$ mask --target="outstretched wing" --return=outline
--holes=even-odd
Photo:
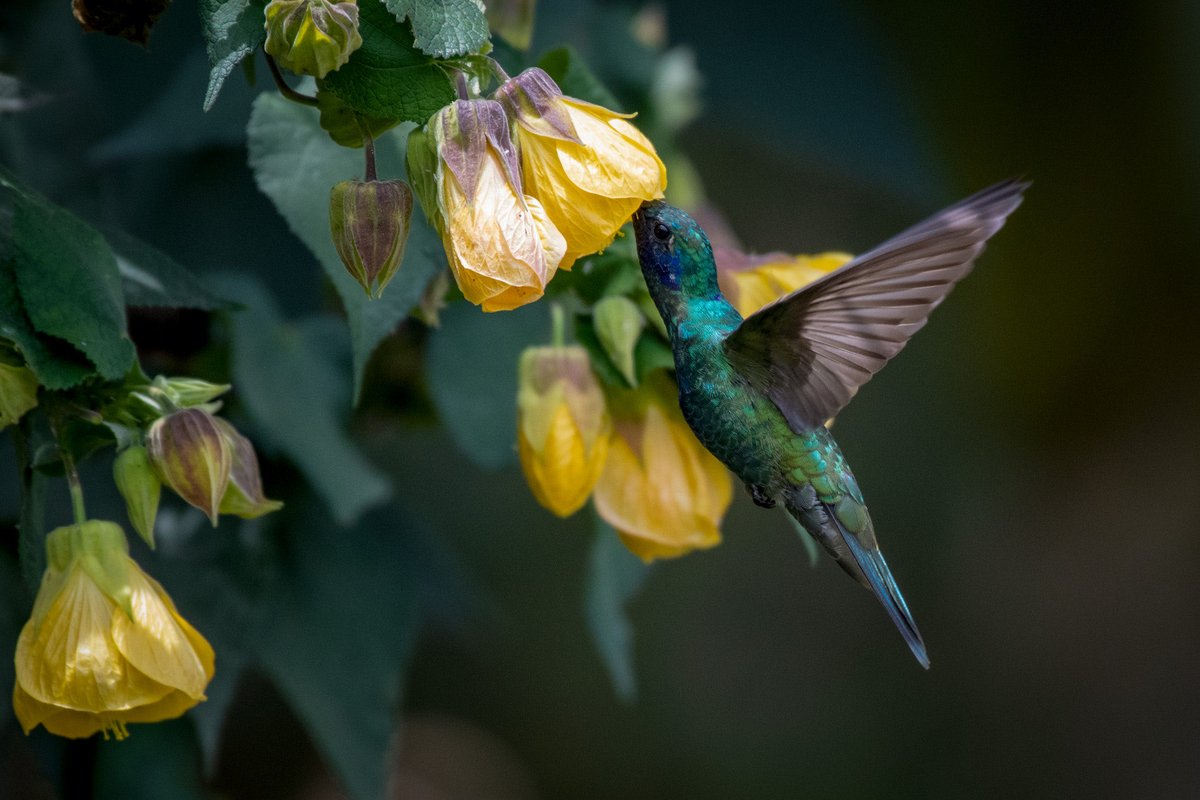
[[[822,278],[749,316],[724,342],[728,358],[741,375],[771,398],[796,432],[814,429],[842,409],[862,386],[891,359],[926,322],[930,313],[971,269],[989,237],[1002,226],[1007,216],[1018,207],[1028,183],[1011,179],[995,185],[944,210]]]

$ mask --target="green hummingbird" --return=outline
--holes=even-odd
[[[696,222],[684,212],[661,201],[646,202],[633,217],[641,267],[651,295],[667,329],[672,348],[683,415],[701,443],[742,480],[755,503],[768,508],[780,503],[844,570],[875,594],[923,667],[930,666],[924,642],[882,554],[860,488],[825,422],[835,416],[867,381],[898,353],[958,281],[967,275],[988,240],[1019,205],[1028,183],[1009,179],[949,207],[805,287],[743,319],[720,292],[710,240]]]

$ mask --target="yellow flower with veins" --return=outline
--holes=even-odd
[[[795,256],[782,253],[772,253],[760,255],[748,255],[732,248],[716,247],[714,253],[721,291],[743,317],[751,315],[766,305],[803,287],[840,267],[852,259],[851,255],[839,252],[827,252],[812,256],[802,255]]]
[[[443,109],[428,123],[438,156],[435,171],[436,210],[433,221],[440,231],[451,270],[466,299],[488,311],[510,310],[540,298],[561,261],[567,244],[538,201],[524,193],[519,166],[503,110],[494,100],[460,100]],[[424,177],[414,174],[413,181],[420,184]]]
[[[205,699],[204,690],[214,674],[214,652],[206,640],[180,615],[160,584],[145,574],[129,556],[124,532],[116,523],[94,520],[55,529],[45,539],[48,562],[31,616],[20,634],[15,655],[16,677],[12,698],[16,716],[27,734],[40,723],[51,733],[78,739],[98,732],[124,739],[128,722],[153,722],[173,718]]]
[[[501,85],[495,95],[517,122],[516,131],[527,192],[541,202],[547,215],[566,239],[566,251],[561,267],[568,270],[576,259],[605,248],[644,201],[662,198],[666,185],[666,169],[650,141],[627,120],[634,115],[616,113],[603,107],[563,95],[556,83],[541,69],[531,68]]]
[[[680,556],[693,550],[713,547],[721,541],[719,525],[732,499],[732,484],[727,470],[696,439],[679,411],[676,386],[664,371],[655,371],[635,390],[612,390],[609,404],[615,421],[605,467],[594,493],[596,509],[602,518],[617,530],[625,546],[644,560]]]
[[[519,363],[518,416],[518,451],[523,472],[532,492],[539,503],[560,517],[567,517],[584,505],[600,477],[607,454],[611,420],[600,385],[592,372],[587,350],[576,346],[532,347],[525,350]]]

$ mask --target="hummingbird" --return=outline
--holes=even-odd
[[[860,487],[826,423],[924,326],[930,313],[971,269],[986,243],[1021,202],[1027,182],[1008,179],[947,208],[830,273],[744,319],[720,292],[710,240],[694,218],[661,200],[644,203],[632,217],[640,263],[652,299],[667,328],[674,359],[682,414],[701,443],[743,481],[754,503],[769,508],[781,504],[845,572],[874,593],[920,663],[927,670],[930,661],[919,630],[883,556]]]

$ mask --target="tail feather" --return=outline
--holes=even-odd
[[[907,643],[920,664],[926,669],[931,666],[922,637],[902,595],[881,552],[877,549],[868,552],[859,542],[856,535],[842,528],[843,538],[872,590],[881,603]]]
[[[829,505],[812,496],[805,498],[801,495],[810,493],[801,491],[786,498],[786,508],[814,539],[822,545],[845,571],[862,583],[874,593],[922,666],[928,670],[930,663],[924,643],[916,624],[882,554],[874,544],[869,518],[864,516],[863,535],[872,546],[865,546],[859,535],[848,529]]]

